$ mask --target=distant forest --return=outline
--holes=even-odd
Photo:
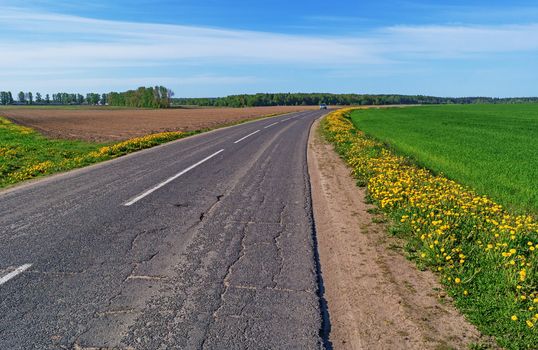
[[[177,106],[249,107],[258,106],[276,106],[317,105],[322,103],[330,105],[381,105],[404,104],[504,104],[527,103],[538,103],[538,97],[506,98],[474,97],[461,97],[457,98],[416,95],[394,95],[386,94],[380,95],[358,94],[301,93],[267,93],[232,95],[224,97],[208,98],[173,98],[174,94],[171,90],[163,86],[141,87],[135,90],[130,90],[123,92],[112,92],[103,94],[91,93],[84,95],[76,93],[68,93],[60,92],[53,95],[20,91],[15,97],[10,91],[0,91],[0,105],[99,105],[120,106],[142,108],[167,108]]]
[[[76,93],[66,93],[62,92],[50,95],[48,94],[43,95],[38,92],[35,93],[22,91],[17,94],[16,99],[10,91],[0,91],[0,105],[99,105],[120,106],[144,108],[170,108],[173,92],[165,87],[161,86],[155,87],[141,87],[135,90],[130,90],[123,92],[111,92],[106,94],[90,93],[84,95]]]
[[[172,100],[172,105],[190,105],[224,107],[240,107],[263,106],[292,105],[317,105],[323,103],[331,105],[381,105],[404,104],[471,104],[520,103],[538,103],[538,97],[512,98],[468,97],[453,98],[447,97],[439,97],[416,95],[383,95],[349,94],[309,93],[260,93],[258,94],[251,94],[233,95],[225,97],[209,98],[176,98]]]

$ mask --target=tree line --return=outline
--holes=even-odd
[[[250,94],[232,95],[224,97],[210,98],[177,98],[173,99],[173,105],[192,105],[222,107],[240,107],[296,105],[317,105],[323,103],[333,105],[382,105],[405,104],[475,104],[484,103],[488,104],[501,103],[538,103],[538,97],[510,98],[470,97],[460,97],[456,98],[448,97],[439,97],[419,95],[405,95],[383,94],[379,95],[361,94],[340,94],[318,93],[259,93],[257,94]]]
[[[10,91],[0,91],[0,105],[104,105],[143,108],[168,108],[173,105],[191,105],[221,107],[235,107],[315,105],[323,103],[333,105],[379,105],[402,104],[465,104],[526,103],[538,103],[538,97],[508,98],[474,97],[441,97],[418,95],[406,95],[384,94],[377,95],[363,94],[297,93],[267,93],[232,95],[224,97],[210,98],[173,98],[174,94],[171,90],[163,86],[141,87],[135,90],[129,90],[124,92],[94,93],[83,94],[59,92],[52,95],[20,91],[15,97]]]
[[[84,95],[77,93],[68,93],[62,92],[42,95],[40,92],[33,93],[20,91],[17,95],[16,101],[11,91],[0,91],[0,105],[101,105],[120,106],[144,108],[166,108],[170,107],[173,92],[165,87],[161,86],[153,87],[141,87],[135,90],[129,90],[124,92],[96,93],[88,93]]]
[[[174,94],[171,90],[163,86],[158,86],[154,87],[141,87],[136,90],[130,90],[120,93],[112,92],[107,95],[109,105],[120,106],[154,108],[166,108],[170,107],[171,99]]]

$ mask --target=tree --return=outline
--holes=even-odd
[[[51,95],[47,94],[45,96],[45,102],[46,104],[50,104],[50,96]]]
[[[18,99],[19,103],[26,103],[25,93],[22,91],[21,90],[18,94]]]
[[[7,105],[9,103],[9,99],[8,92],[2,91],[0,93],[0,104],[3,105]]]
[[[98,104],[100,99],[100,95],[96,93],[88,93],[86,96],[86,102],[91,105],[96,105]]]
[[[107,94],[103,93],[101,96],[100,104],[103,105],[107,105],[108,101],[107,103]]]
[[[42,97],[41,93],[37,92],[36,95],[36,103],[40,104],[41,102],[42,104]]]
[[[172,91],[162,86],[156,86],[154,87],[140,87],[135,90],[129,90],[121,93],[115,92],[111,92],[106,95],[106,104],[114,106],[124,106],[142,108],[169,108],[171,103],[171,98],[173,95]]]
[[[12,94],[9,90],[8,95],[9,104],[13,104],[14,102],[14,100],[12,96]]]

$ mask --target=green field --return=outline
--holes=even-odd
[[[453,105],[357,110],[352,113],[352,120],[355,126],[369,135],[388,144],[391,148],[412,158],[420,165],[453,179],[474,189],[480,194],[488,195],[506,207],[517,212],[529,211],[538,214],[538,104],[520,105]]]

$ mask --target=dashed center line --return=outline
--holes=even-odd
[[[280,122],[276,122],[274,123],[273,123],[264,127],[265,129],[275,125],[279,123]]]
[[[2,285],[15,277],[31,267],[33,265],[31,264],[24,264],[15,269],[15,270],[0,278],[0,285]]]
[[[141,199],[145,197],[162,187],[188,172],[217,155],[224,151],[224,148],[218,151],[196,163],[183,170],[175,175],[164,181],[151,188],[139,195],[130,200],[123,205],[125,206],[129,206],[135,203]]]
[[[259,130],[257,130],[253,132],[235,141],[234,144],[236,144],[253,135],[261,131]]]
[[[220,150],[187,168],[177,174],[142,193],[123,204],[125,206],[130,206],[162,187],[176,179],[191,170],[224,151],[224,149]],[[234,144],[236,144],[261,131],[259,129],[235,141]],[[278,121],[264,127],[264,129],[269,128],[281,122]],[[298,116],[283,119],[282,121],[286,121]]]

